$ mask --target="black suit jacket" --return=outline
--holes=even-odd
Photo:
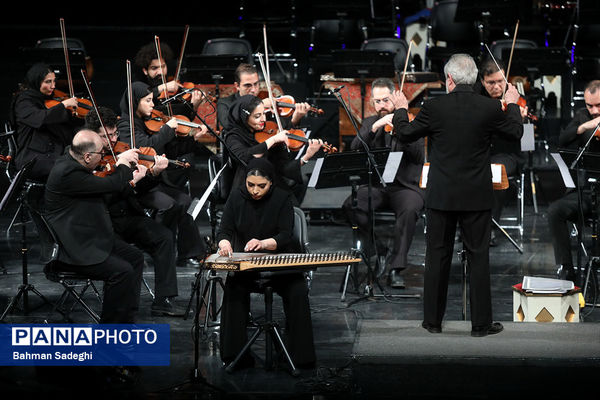
[[[509,139],[519,140],[524,132],[518,104],[509,105],[506,112],[502,111],[500,102],[475,93],[471,87],[466,85],[458,85],[451,93],[427,101],[413,121],[409,123],[406,109],[396,110],[393,120],[394,130],[401,141],[413,141],[421,137],[428,136],[429,158],[430,166],[426,191],[426,207],[446,211],[477,211],[491,209],[493,201],[492,175],[490,165],[490,146],[493,135],[499,135]]]
[[[112,250],[115,236],[110,217],[103,196],[108,193],[126,191],[132,176],[132,170],[126,166],[119,165],[113,174],[103,178],[94,175],[87,169],[77,162],[67,151],[64,155],[57,160],[46,182],[45,203],[46,213],[49,223],[56,233],[62,248],[57,259],[62,262],[74,265],[91,265],[100,263],[106,260]]]

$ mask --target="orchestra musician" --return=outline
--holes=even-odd
[[[77,129],[83,125],[83,120],[73,115],[68,107],[77,107],[77,98],[62,99],[50,108],[46,104],[46,100],[52,99],[56,86],[56,75],[48,65],[41,63],[37,63],[28,70],[19,90],[13,97],[9,113],[11,122],[15,129],[15,136],[17,144],[17,150],[15,160],[15,166],[19,169],[32,159],[37,159],[30,171],[29,177],[34,180],[45,182],[56,159],[62,155],[65,148],[69,146]]]
[[[178,295],[176,268],[176,250],[173,235],[169,229],[146,214],[144,209],[137,199],[136,194],[145,192],[159,183],[156,178],[168,165],[168,158],[156,155],[151,170],[141,164],[137,167],[144,176],[134,187],[127,185],[123,191],[106,194],[105,199],[115,232],[123,240],[134,245],[151,256],[154,266],[155,298],[151,306],[151,314],[157,316],[184,316],[184,310],[172,304],[172,299]],[[118,141],[119,134],[117,130],[117,116],[111,108],[99,107],[100,119],[95,110],[91,110],[85,117],[85,127],[97,133],[102,140],[107,157],[111,157],[111,148],[115,148]]]
[[[414,234],[416,223],[424,204],[424,191],[418,186],[424,161],[424,140],[420,139],[412,143],[401,143],[398,138],[385,131],[387,126],[391,126],[395,108],[391,96],[395,89],[393,81],[387,78],[379,78],[372,81],[371,102],[377,114],[364,119],[359,132],[360,137],[365,141],[369,148],[389,148],[393,151],[399,151],[403,152],[401,163],[396,174],[394,181],[383,187],[379,182],[373,185],[371,191],[371,203],[374,210],[380,209],[391,208],[395,215],[393,245],[387,255],[385,264],[380,266],[379,275],[388,270],[388,283],[391,287],[398,288],[404,287],[404,281],[400,272],[408,267],[408,253]],[[352,200],[351,196],[344,202],[343,207],[348,218],[356,224],[361,243],[371,244],[368,235],[369,230],[368,205],[368,186],[358,187],[356,211],[352,210]],[[356,137],[351,144],[351,150],[364,150],[360,138]],[[367,246],[367,256],[372,256],[375,251]]]
[[[260,82],[258,72],[255,66],[245,63],[241,63],[236,69],[234,73],[234,86],[236,90],[232,95],[220,98],[217,104],[217,116],[219,124],[222,128],[226,128],[228,123],[229,108],[242,96],[248,95],[259,96],[260,90]],[[282,118],[283,128],[297,127],[303,117],[307,115],[310,109],[310,104],[303,102],[295,103],[295,108],[291,118]],[[265,108],[270,109],[270,100],[267,96],[263,101]]]
[[[243,165],[238,165],[238,160],[242,163],[247,163],[252,159],[258,157],[266,157],[275,166],[277,173],[274,179],[279,186],[293,192],[295,204],[299,204],[305,186],[301,168],[323,145],[323,141],[319,139],[309,139],[305,154],[298,161],[292,157],[286,146],[288,142],[287,131],[278,132],[262,142],[257,142],[255,134],[264,130],[266,120],[265,107],[261,99],[252,95],[243,95],[230,108],[227,126],[224,132],[227,148],[232,154],[232,158],[236,166],[232,184],[234,188],[245,183],[245,170]]]
[[[159,175],[160,183],[145,193],[138,195],[138,200],[144,207],[157,210],[157,219],[166,226],[170,228],[176,238],[177,248],[177,265],[199,265],[198,258],[204,256],[205,250],[195,220],[187,211],[192,201],[191,197],[178,184],[171,182],[168,168]],[[188,149],[182,148],[181,143],[177,143],[177,135],[175,131],[177,124],[175,117],[170,119],[154,134],[148,132],[145,122],[151,115],[154,106],[152,94],[148,85],[142,82],[137,81],[132,83],[135,143],[136,147],[152,147],[159,154],[163,154],[170,159],[176,159],[180,152],[187,153],[195,144],[194,140],[188,136],[184,144]],[[127,90],[120,101],[121,117],[117,123],[117,127],[121,140],[126,143],[131,143],[131,132],[129,119],[128,96]],[[199,133],[194,137],[200,137]]]
[[[580,212],[588,216],[592,210],[591,193],[589,186],[582,187],[581,206],[580,210],[578,189],[571,189],[562,197],[552,202],[548,208],[548,220],[552,241],[558,277],[575,282],[577,278],[573,263],[573,258],[571,250],[570,229],[569,222],[579,222]],[[592,80],[586,84],[584,91],[585,108],[578,110],[572,120],[560,131],[559,140],[559,147],[567,149],[578,150],[584,147],[600,122],[600,80]],[[600,153],[600,141],[592,139],[586,152]],[[574,183],[579,186],[584,183],[575,178]]]
[[[219,256],[227,256],[234,252],[284,253],[298,251],[293,249],[292,240],[294,213],[290,194],[277,186],[274,180],[275,173],[273,165],[264,157],[251,159],[245,169],[245,185],[234,188],[226,203],[217,235]],[[270,286],[282,297],[286,318],[287,348],[294,363],[298,368],[313,368],[316,360],[313,337],[312,324],[306,279],[301,271],[282,271],[282,274],[274,273],[268,278]],[[253,271],[229,272],[226,279],[221,314],[220,348],[222,360],[227,364],[234,360],[247,342],[246,328],[249,321],[250,295],[252,288],[256,286],[256,280],[261,278],[260,273]],[[236,365],[237,368],[250,367],[254,365],[254,358],[247,352]]]
[[[475,92],[490,98],[501,100],[507,88],[507,83],[505,79],[506,69],[502,61],[489,58],[480,63],[480,78],[474,86]],[[521,151],[520,142],[512,140],[508,140],[498,136],[493,136],[491,147],[491,163],[504,164],[507,176],[515,176],[525,161]],[[506,190],[494,190],[493,195],[492,218],[499,223],[507,192]],[[497,226],[492,226],[490,241],[490,246],[496,246]],[[528,111],[527,107],[520,107],[521,115],[523,118],[527,118]]]
[[[394,132],[401,141],[408,142],[427,136],[428,141],[430,165],[425,198],[427,225],[424,285],[424,318],[422,326],[432,333],[440,333],[446,306],[450,270],[457,222],[460,226],[470,272],[471,335],[479,337],[500,332],[503,328],[502,324],[493,321],[492,314],[489,261],[489,247],[493,194],[490,152],[492,135],[496,134],[517,140],[523,135],[522,120],[517,102],[520,97],[514,86],[510,85],[504,97],[508,107],[503,111],[500,102],[485,97],[475,93],[472,86],[477,78],[477,67],[472,57],[465,54],[454,54],[444,66],[447,94],[428,100],[411,123],[408,118],[408,102],[402,92],[395,92],[392,97],[396,109],[393,120]]]
[[[99,135],[91,130],[83,129],[76,134],[64,155],[58,158],[50,173],[46,184],[45,199],[45,209],[49,224],[56,233],[62,246],[58,255],[61,270],[76,272],[91,279],[104,281],[103,299],[101,317],[101,323],[134,323],[138,312],[140,291],[144,262],[143,253],[135,247],[116,237],[103,196],[110,193],[123,191],[127,187],[140,181],[143,177],[143,172],[137,169],[138,156],[136,150],[129,150],[120,154],[115,165],[114,173],[105,177],[95,176],[92,172],[99,164],[104,154],[104,145]]]

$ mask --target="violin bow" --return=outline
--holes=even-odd
[[[274,99],[271,87],[270,74],[267,66],[266,68],[264,60],[263,62],[262,54],[258,53],[258,57],[263,74],[265,78],[265,82],[271,103],[271,107],[275,116],[279,131],[283,131],[282,125],[279,114],[277,111],[276,103]],[[266,26],[267,25],[263,25],[263,33],[265,45],[265,49],[267,49]],[[266,54],[267,62],[268,66],[268,54]]]
[[[412,40],[411,40],[408,48],[405,60],[404,70],[403,71],[402,78],[401,82],[399,86],[399,91],[402,92],[406,74],[408,62],[410,57],[410,53],[413,42]]]
[[[489,48],[487,44],[485,44],[485,46],[489,53],[496,66],[501,74],[507,85],[508,87],[508,81],[505,74],[502,71],[493,54]]]
[[[60,18],[59,23],[60,23],[61,35],[66,66],[66,70],[67,78],[68,82],[69,94],[71,98],[75,97],[74,94],[74,90],[71,73],[69,58],[68,49],[64,19],[65,18]]]
[[[182,65],[183,58],[184,52],[186,45],[189,32],[189,25],[185,25],[183,41],[178,61],[177,68],[176,66],[175,79],[176,83],[179,79],[179,77]]]
[[[113,158],[116,163],[117,160],[114,151],[113,147],[109,138],[108,137],[108,130],[107,130],[100,113],[89,83],[87,75],[85,70],[81,68],[81,72],[85,86],[91,101],[94,109],[99,120],[101,126],[105,133],[105,138],[107,142]]]
[[[506,77],[510,76],[509,71],[510,73],[511,64],[516,41],[517,34],[519,26],[519,20],[517,20],[513,37],[509,59],[508,65],[507,66]],[[502,98],[504,101],[504,91],[503,94]]]
[[[161,69],[161,78],[164,89],[165,100],[169,99],[168,91],[164,74],[162,74],[162,63],[163,59],[161,50],[159,37],[155,34],[155,45],[159,62]],[[167,108],[168,116],[171,117],[173,116],[171,105],[170,103],[167,103]]]
[[[131,64],[130,60],[126,60],[126,72],[127,84],[128,102],[129,118],[131,143],[131,149],[135,148],[135,144],[134,111],[133,99],[132,86]]]

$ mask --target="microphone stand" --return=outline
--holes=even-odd
[[[361,144],[364,149],[367,156],[368,184],[367,182],[368,198],[368,208],[369,236],[369,240],[376,255],[376,259],[379,259],[374,233],[374,212],[371,199],[372,191],[372,179],[373,169],[377,174],[380,182],[384,188],[387,186],[379,170],[378,170],[376,161],[368,145],[361,136],[355,119],[351,113],[347,105],[339,93],[339,88],[328,92],[334,95],[338,101],[342,106],[347,114],[355,130]],[[378,279],[375,275],[372,267],[364,252],[358,249],[367,267],[367,283],[364,290],[364,296],[354,300],[347,305],[348,307],[357,302],[374,297],[419,297],[419,294],[393,295],[386,294]],[[377,284],[380,290],[384,294],[378,295],[374,294],[373,287],[373,283]],[[355,244],[357,243],[356,236],[356,229],[354,229],[355,240]],[[353,193],[357,192],[353,189]]]

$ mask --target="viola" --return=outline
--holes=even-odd
[[[393,132],[393,125],[391,124],[386,124],[384,127],[384,131],[387,133],[389,133]],[[409,122],[411,122],[415,119],[415,115],[412,113],[407,111]]]
[[[288,144],[288,148],[293,151],[299,151],[309,140],[301,129],[289,129],[287,135],[289,139]],[[265,141],[279,132],[276,122],[270,121],[266,121],[265,126],[263,130],[255,133],[255,140],[260,143]],[[337,152],[338,149],[324,142],[322,146],[325,152]]]
[[[145,120],[145,125],[148,130],[151,134],[155,134],[168,122],[174,117],[177,122],[176,134],[179,136],[188,136],[192,131],[195,127],[197,129],[202,127],[202,125],[195,123],[190,121],[188,117],[181,115],[175,115],[171,117],[158,110],[154,109],[153,110],[150,117]]]
[[[87,114],[92,108],[92,104],[90,100],[77,98],[77,106],[75,109],[71,109],[74,115],[80,118],[84,118]],[[70,98],[68,94],[61,91],[57,89],[55,89],[52,94],[52,98],[45,100],[45,105],[48,109],[53,107],[59,104],[63,101]]]

